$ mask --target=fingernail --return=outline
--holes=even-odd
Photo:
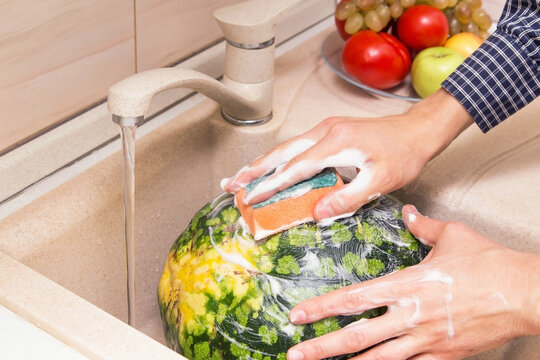
[[[326,199],[322,199],[316,206],[313,211],[316,218],[320,221],[320,220],[332,217],[334,215],[332,209],[329,205],[329,201]]]
[[[413,213],[409,213],[408,216],[408,221],[409,223],[413,223],[416,219],[416,215]]]
[[[287,352],[287,360],[303,360],[304,358],[304,356],[302,352],[298,350],[294,349],[291,350]]]
[[[330,209],[326,207],[322,206],[317,206],[314,211],[314,214],[316,218],[320,220],[325,219],[331,217],[333,215]]]
[[[289,316],[290,320],[292,323],[296,323],[305,321],[307,317],[305,311],[303,310],[292,310]]]

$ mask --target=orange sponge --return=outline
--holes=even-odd
[[[243,200],[246,195],[254,186],[248,186],[235,194],[235,202],[243,218],[250,230],[256,240],[258,240],[303,223],[309,222],[314,220],[312,214],[314,206],[318,201],[332,190],[343,185],[343,181],[334,168],[330,170],[326,170],[310,179],[306,180],[276,194],[269,199],[261,203],[250,205],[243,204]],[[303,195],[297,196],[298,192]]]

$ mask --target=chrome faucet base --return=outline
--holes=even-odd
[[[256,44],[248,44],[238,43],[231,40],[226,39],[227,43],[234,47],[249,50],[258,50],[267,48],[272,46],[275,42],[275,38],[274,37],[267,41],[266,41]]]
[[[239,126],[255,126],[264,124],[271,120],[273,116],[273,114],[271,111],[268,115],[261,118],[249,120],[239,119],[230,115],[226,113],[222,110],[221,113],[224,119],[228,122],[234,125]]]

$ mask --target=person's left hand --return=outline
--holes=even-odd
[[[300,324],[311,323],[330,316],[359,314],[370,309],[387,306],[387,312],[380,317],[356,322],[337,331],[299,344],[291,348],[286,355],[288,360],[320,359],[366,350],[352,359],[383,359],[387,360],[418,359],[459,359],[492,348],[517,336],[540,333],[540,315],[538,287],[539,275],[529,269],[540,266],[539,255],[522,253],[503,247],[477,233],[462,223],[437,221],[420,215],[413,206],[408,205],[403,208],[403,217],[409,229],[413,234],[433,248],[426,258],[419,264],[377,279],[345,287],[306,301],[293,308],[289,317],[292,323]]]

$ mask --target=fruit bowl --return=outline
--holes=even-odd
[[[321,53],[322,57],[328,66],[341,78],[351,84],[371,93],[381,96],[401,99],[413,102],[417,102],[421,100],[415,92],[411,84],[410,75],[407,76],[402,83],[392,88],[386,90],[382,90],[371,87],[364,84],[346,72],[342,66],[341,57],[342,50],[345,43],[336,30],[327,36],[324,40],[321,47]]]

